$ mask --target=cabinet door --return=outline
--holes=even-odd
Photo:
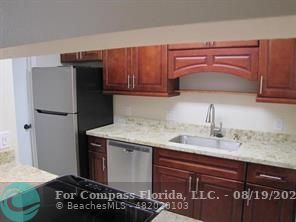
[[[225,48],[217,49],[213,48],[209,49],[189,50],[179,50],[169,51],[169,78],[177,78],[184,75],[197,73],[204,72],[216,72],[233,74],[249,80],[257,80],[258,74],[258,48],[254,47],[248,48]]]
[[[267,198],[264,199],[262,195],[259,195],[257,199],[253,198],[249,201],[245,201],[244,206],[244,211],[243,222],[295,222],[295,200],[291,200],[278,199],[276,200],[272,199],[270,200]],[[273,188],[263,187],[265,186],[254,185],[248,184],[246,188],[250,190],[250,193],[253,192],[253,196],[255,196],[254,192],[258,192],[264,194],[260,192],[265,192],[269,194],[275,191],[280,191],[282,190],[277,190]]]
[[[83,61],[95,61],[102,60],[102,51],[100,50],[94,50],[92,51],[84,51],[80,53],[80,60]]]
[[[261,79],[259,91],[259,97],[284,98],[290,99],[292,98],[296,98],[296,39],[288,39],[284,40],[282,39],[280,40],[268,40],[260,42],[260,69],[259,71]]]
[[[90,175],[90,179],[101,183],[107,184],[107,161],[106,154],[99,153],[95,152],[89,151],[89,163]]]
[[[78,61],[80,56],[79,57],[79,53],[65,53],[60,55],[62,64],[63,63],[72,62],[76,62]]]
[[[103,74],[104,80],[104,90],[130,90],[131,88],[131,78],[130,80],[131,66],[130,59],[131,53],[131,49],[129,48],[119,48],[121,49],[116,49],[106,50],[103,52],[104,76]]]
[[[242,217],[243,201],[241,200],[236,200],[233,196],[235,191],[239,192],[243,191],[243,183],[235,181],[211,176],[202,175],[196,178],[196,190],[198,193],[200,198],[194,202],[194,217],[203,221],[210,222],[240,222]]]
[[[170,193],[174,192],[176,193],[180,193],[186,198],[186,202],[179,199],[158,199],[161,201],[169,204],[169,210],[174,212],[180,214],[187,216],[192,217],[193,213],[193,203],[191,197],[191,190],[193,186],[194,175],[191,172],[180,170],[154,165],[153,184],[153,192],[158,194],[165,193]]]
[[[133,48],[132,53],[132,65],[133,63],[132,70],[132,88],[136,91],[148,91],[157,92],[155,91],[162,92],[167,91],[167,46],[163,46],[157,45],[159,46],[153,46],[141,47]]]

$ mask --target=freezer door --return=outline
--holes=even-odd
[[[36,111],[36,109],[44,110],[61,112],[70,113],[77,113],[76,96],[76,73],[75,68],[70,66],[68,67],[37,67],[32,69],[32,75],[34,107]]]
[[[60,176],[60,175],[71,174],[78,175],[78,145],[77,120],[77,114],[70,114],[48,113],[40,111],[35,111],[36,140],[37,152],[38,163],[38,167],[41,169]]]

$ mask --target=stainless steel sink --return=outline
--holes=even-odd
[[[241,145],[241,143],[236,141],[222,139],[216,138],[207,138],[195,136],[182,135],[178,135],[180,136],[175,137],[169,141],[171,142],[183,144],[193,145],[206,147],[219,149],[223,150],[234,151],[238,150]]]

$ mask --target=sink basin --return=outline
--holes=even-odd
[[[182,135],[178,135],[180,136],[175,137],[169,141],[171,142],[183,144],[193,145],[206,147],[219,149],[223,150],[234,151],[238,150],[242,143],[234,141],[216,138],[207,138],[195,136]]]

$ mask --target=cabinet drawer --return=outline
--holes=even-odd
[[[106,139],[97,137],[89,136],[88,139],[89,151],[102,153],[106,153]]]
[[[273,187],[283,189],[294,190],[296,186],[296,171],[288,169],[269,166],[254,164],[249,164],[248,167],[247,177],[247,181],[250,183],[269,186],[269,187]]]
[[[200,155],[182,152],[160,149],[154,149],[154,164],[182,170],[185,170],[197,173],[209,175],[224,178],[235,180],[243,181],[245,177],[245,163],[237,161],[230,160]]]

